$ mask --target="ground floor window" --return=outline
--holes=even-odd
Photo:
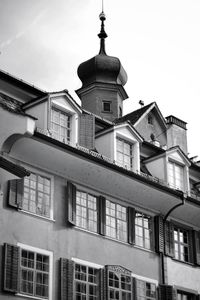
[[[74,299],[79,300],[93,300],[98,299],[98,295],[99,291],[98,286],[98,269],[91,267],[79,264],[75,264],[74,281]]]
[[[24,294],[35,296],[37,297],[48,298],[49,284],[49,256],[45,255],[24,249],[20,249],[20,292]]]
[[[151,300],[156,299],[156,285],[152,283],[146,282],[141,280],[137,280],[136,282],[137,288],[137,300]]]

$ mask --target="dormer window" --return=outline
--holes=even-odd
[[[172,161],[169,161],[168,164],[168,175],[169,185],[174,188],[182,190],[184,190],[184,168],[183,166]]]
[[[129,169],[127,170],[132,170],[133,166],[133,145],[125,140],[121,139],[122,138],[117,138],[117,163],[125,168]]]
[[[70,143],[71,139],[71,115],[54,107],[52,107],[51,120],[51,125],[52,137],[64,143]]]

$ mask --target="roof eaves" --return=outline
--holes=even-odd
[[[8,160],[1,156],[0,157],[0,168],[1,168],[9,172],[18,177],[22,178],[26,176],[30,176],[30,172],[26,169],[25,168],[14,163]]]

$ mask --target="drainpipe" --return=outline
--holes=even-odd
[[[170,209],[166,214],[163,219],[163,231],[164,247],[164,252],[159,254],[161,254],[161,268],[162,280],[162,284],[165,284],[166,283],[165,276],[165,271],[164,260],[165,244],[165,223],[167,220],[167,219],[172,212],[179,207],[185,204],[185,200],[186,196],[185,193],[182,193],[182,202],[178,204],[177,204]]]

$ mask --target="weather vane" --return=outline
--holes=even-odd
[[[102,13],[104,10],[104,0],[102,0]]]

